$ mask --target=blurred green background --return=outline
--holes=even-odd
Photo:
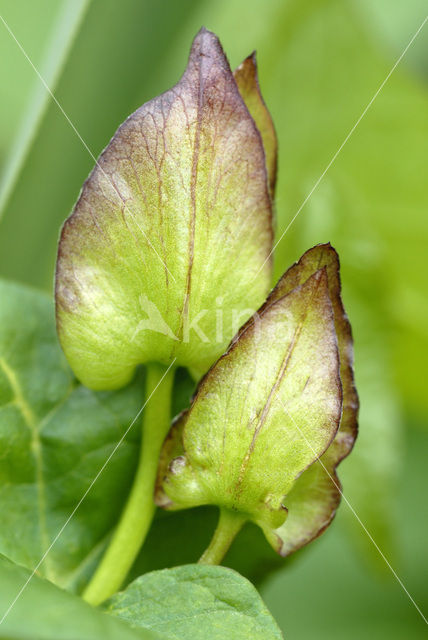
[[[0,276],[51,290],[58,232],[95,160],[121,122],[142,103],[174,85],[184,68],[191,40],[202,24],[218,33],[233,68],[255,48],[258,54],[261,87],[276,124],[279,140],[279,179],[276,206],[278,240],[424,19],[428,5],[424,0],[125,0],[0,0],[0,13],[19,43],[0,21]],[[428,523],[426,457],[428,406],[426,362],[428,347],[427,257],[428,253],[428,22],[280,243],[276,252],[276,277],[311,245],[330,240],[341,256],[345,300],[355,335],[357,385],[361,396],[360,436],[353,455],[339,468],[346,497],[419,606],[428,610]],[[288,638],[423,638],[427,632],[422,618],[347,505],[343,503],[336,521],[327,533],[264,584],[262,594]],[[49,96],[32,63],[52,89],[63,111]]]

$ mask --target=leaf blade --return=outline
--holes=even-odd
[[[113,640],[119,637],[128,640],[166,640],[165,636],[148,629],[133,629],[118,619],[113,619],[102,612],[89,606],[82,600],[58,588],[37,576],[33,576],[14,604],[12,598],[19,593],[31,574],[17,565],[0,556],[0,616],[5,616],[0,625],[0,638],[7,640],[33,640],[36,633],[39,640],[98,640],[106,639]]]
[[[0,281],[0,440],[3,457],[0,473],[0,508],[3,514],[3,525],[0,531],[0,553],[31,569],[36,565],[75,507],[140,408],[142,401],[142,380],[140,374],[131,386],[118,393],[95,394],[75,383],[57,342],[53,320],[53,306],[48,296],[21,286]],[[40,573],[58,584],[75,588],[81,579],[79,567],[98,545],[103,542],[114,525],[128,491],[137,457],[138,437],[130,432],[40,567]]]
[[[167,634],[171,640],[203,640],[208,637],[213,640],[227,638],[231,640],[278,640],[282,638],[282,634],[253,586],[234,571],[221,567],[194,565],[188,565],[146,574],[133,582],[125,591],[114,596],[109,603],[109,612],[137,626],[142,624],[150,628]]]

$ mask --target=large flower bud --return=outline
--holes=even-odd
[[[59,246],[56,279],[56,302],[58,331],[62,347],[77,377],[88,386],[97,389],[117,388],[129,381],[137,364],[151,361],[186,366],[197,374],[203,373],[224,350],[237,328],[264,301],[271,281],[272,215],[271,197],[276,159],[276,142],[271,120],[259,93],[254,58],[249,58],[237,72],[237,84],[216,35],[202,29],[194,40],[185,74],[175,87],[139,108],[121,125],[85,183],[74,211],[64,225]],[[269,175],[268,179],[262,135],[268,149]]]

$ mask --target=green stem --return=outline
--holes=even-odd
[[[83,594],[83,598],[92,605],[98,605],[119,590],[143,543],[151,524],[155,510],[153,498],[160,451],[170,425],[171,397],[174,374],[173,367],[167,369],[159,364],[148,364],[146,371],[146,397],[147,405],[144,411],[142,427],[142,438],[139,463],[133,485],[128,499],[110,543],[95,573]]]
[[[209,545],[199,560],[199,564],[220,564],[238,532],[239,532],[246,520],[245,516],[227,509],[221,509],[218,524],[211,541]]]

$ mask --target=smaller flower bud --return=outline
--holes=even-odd
[[[336,464],[349,452],[356,435],[355,418],[357,403],[352,374],[352,353],[350,331],[340,298],[337,255],[329,245],[321,245],[309,251],[284,275],[263,306],[240,330],[226,353],[216,363],[201,382],[190,409],[179,417],[164,444],[159,471],[156,502],[165,508],[178,509],[206,504],[218,505],[224,510],[235,512],[260,525],[277,551],[293,550],[318,533],[336,500],[322,491],[332,481],[321,476],[316,462],[322,455],[333,475]],[[342,412],[342,394],[341,373],[345,393]],[[291,521],[290,534],[286,527]]]

